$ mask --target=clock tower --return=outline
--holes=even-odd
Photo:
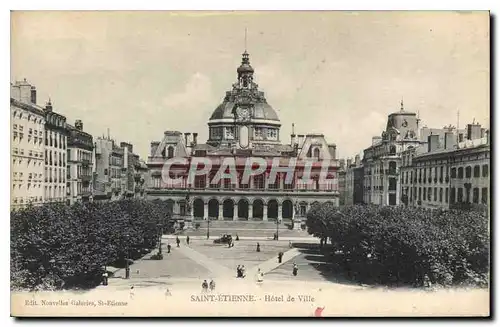
[[[279,130],[281,125],[275,111],[267,102],[263,92],[259,91],[258,86],[254,81],[254,69],[250,64],[249,55],[246,50],[242,55],[242,60],[241,64],[237,69],[237,82],[232,85],[232,90],[227,92],[222,104],[218,106],[212,115],[208,123],[210,129],[209,136],[207,143],[213,146],[246,149],[264,148],[269,145],[273,145],[280,144],[279,139]]]

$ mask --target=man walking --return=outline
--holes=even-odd
[[[177,235],[176,238],[177,247],[180,247],[180,240]]]
[[[189,235],[188,237],[187,235],[186,240],[187,245],[189,245],[190,241]]]

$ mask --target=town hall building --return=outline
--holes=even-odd
[[[296,135],[293,131],[289,142],[284,143],[280,131],[281,123],[276,112],[267,101],[264,94],[254,80],[254,68],[250,65],[249,54],[245,51],[242,56],[242,63],[237,69],[237,80],[227,92],[221,104],[216,107],[208,122],[209,137],[206,143],[198,143],[198,133],[182,133],[178,131],[165,131],[161,141],[151,141],[151,150],[147,165],[150,170],[147,190],[148,198],[166,200],[175,217],[188,221],[213,219],[222,220],[293,220],[298,223],[305,218],[306,213],[313,204],[328,202],[335,206],[339,206],[339,196],[337,178],[338,161],[336,157],[336,144],[328,143],[323,134]],[[212,164],[210,173],[199,176],[195,176],[194,180],[188,180],[189,163],[196,157],[208,158]],[[264,159],[268,167],[260,174],[253,176],[247,181],[242,178],[246,162],[249,157]],[[214,177],[225,158],[231,158],[234,162],[237,180],[228,178],[217,181]],[[185,158],[184,163],[173,165],[169,174],[176,178],[175,184],[164,178],[163,173],[165,162],[173,158]],[[274,182],[270,177],[272,166],[287,167],[292,161],[296,163],[294,170],[280,169]],[[292,182],[287,181],[288,174],[293,174]],[[304,174],[308,174],[308,179],[302,178]],[[322,166],[327,173],[322,175]]]

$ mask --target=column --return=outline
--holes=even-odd
[[[234,206],[234,210],[233,221],[235,221],[239,219],[239,211],[238,202],[235,202]]]
[[[268,221],[267,213],[268,213],[267,203],[264,203],[263,206],[263,221]]]
[[[223,203],[221,202],[219,202],[219,211],[218,220],[222,220],[224,219],[223,216]]]
[[[248,209],[248,220],[254,219],[253,218],[253,202],[249,202]]]
[[[205,220],[208,216],[208,201],[204,201],[204,207],[203,220]]]
[[[278,203],[278,214],[277,218],[279,222],[280,221],[282,220],[282,204],[280,203]]]

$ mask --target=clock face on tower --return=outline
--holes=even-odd
[[[237,110],[237,117],[239,121],[249,121],[250,119],[250,109],[248,108],[244,108],[238,107]]]

